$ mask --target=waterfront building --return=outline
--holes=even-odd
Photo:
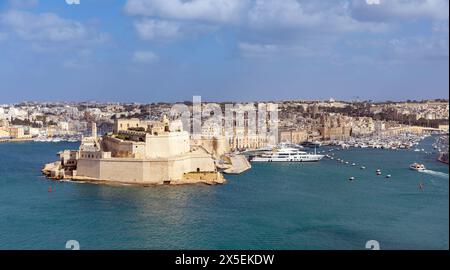
[[[351,122],[349,117],[345,117],[341,115],[329,114],[322,114],[320,118],[320,126],[318,130],[323,140],[341,140],[350,137],[351,133]]]
[[[10,126],[9,129],[9,133],[11,138],[16,139],[22,139],[31,138],[31,135],[29,134],[25,134],[25,128],[22,126]]]
[[[439,124],[438,129],[446,132],[449,132],[449,125],[448,124],[446,125],[440,125]]]
[[[300,143],[308,140],[308,132],[304,130],[300,130],[292,129],[290,130],[280,130],[279,133],[279,142],[288,142],[298,144]]]
[[[9,131],[0,127],[0,139],[8,139],[10,138],[10,134]]]
[[[135,130],[143,130],[147,129],[149,123],[147,121],[143,121],[137,118],[125,119],[127,118],[118,118],[120,119],[115,119],[113,133],[118,133],[122,131]]]

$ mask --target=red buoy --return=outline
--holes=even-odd
[[[52,192],[52,187],[50,186],[49,185],[48,192]]]

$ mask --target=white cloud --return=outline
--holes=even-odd
[[[180,0],[128,0],[125,5],[125,10],[128,14],[133,15],[156,16],[168,19],[187,20],[195,20],[215,22],[224,22],[229,23],[237,20],[240,18],[240,14],[250,0],[192,0],[188,1]]]
[[[137,16],[135,27],[139,37],[145,40],[174,40],[197,33],[194,26],[201,24],[203,29],[218,29],[222,28],[235,29],[237,38],[237,48],[241,56],[255,58],[267,58],[267,56],[290,55],[301,57],[328,57],[339,54],[339,43],[352,37],[352,33],[362,34],[367,40],[380,38],[386,40],[383,34],[387,32],[391,35],[408,26],[409,22],[424,18],[432,22],[430,33],[419,33],[417,38],[424,40],[432,33],[440,36],[432,38],[434,44],[427,47],[423,42],[413,42],[414,50],[420,55],[433,55],[433,50],[437,50],[435,55],[442,55],[442,49],[448,47],[448,0],[281,0],[126,0],[125,9],[128,15]],[[395,55],[408,54],[411,52],[404,47],[395,49],[383,46],[383,50],[396,51]],[[212,30],[198,33],[210,33]]]
[[[0,28],[7,36],[9,40],[20,40],[24,41],[25,47],[30,49],[35,52],[39,53],[58,52],[66,52],[72,50],[80,51],[89,48],[103,44],[110,38],[106,33],[96,31],[95,28],[74,20],[63,18],[53,13],[35,13],[26,11],[10,10],[4,13],[0,13]]]
[[[352,0],[352,14],[357,18],[361,20],[386,21],[387,20],[397,20],[421,18],[428,18],[436,20],[449,20],[449,0],[379,0],[377,5],[368,5],[367,3],[356,0]]]
[[[51,55],[51,59],[58,59],[64,68],[88,68],[96,58],[90,56],[90,51],[99,45],[104,44],[110,37],[106,34],[95,31],[93,27],[77,21],[63,18],[53,13],[38,13],[26,11],[14,10],[10,10],[0,14],[0,28],[4,33],[4,37],[8,39],[4,42],[12,43],[17,52],[21,53],[46,54]],[[0,33],[0,40],[2,38]]]
[[[396,60],[441,60],[449,58],[449,42],[448,38],[441,37],[437,37],[425,38],[418,37],[412,38],[401,38],[390,40],[388,44],[388,48],[390,49],[391,56]]]
[[[320,13],[315,13],[307,14],[301,4],[295,0],[286,0],[282,1],[274,0],[256,0],[254,4],[248,13],[249,23],[256,27],[276,27],[280,26],[291,27],[302,25],[307,26],[311,26],[316,24],[322,20]]]
[[[277,45],[271,44],[263,44],[253,43],[241,42],[238,44],[238,48],[240,52],[244,57],[253,58],[265,58],[279,52],[279,48]]]
[[[140,38],[144,40],[172,40],[177,38],[181,35],[179,23],[169,21],[150,19],[142,19],[135,22],[134,26]]]
[[[386,29],[386,23],[394,19],[403,20],[409,18],[430,18],[440,20],[448,20],[449,15],[449,0],[336,0],[328,1],[306,0],[126,0],[125,11],[130,15],[136,15],[168,20],[189,21],[200,21],[225,25],[232,25],[249,26],[257,28],[305,28],[335,31],[380,31]]]
[[[132,58],[133,62],[138,63],[153,63],[157,61],[158,61],[159,57],[157,55],[150,51],[135,51]]]
[[[251,27],[261,29],[277,29],[284,28],[292,31],[299,30],[308,30],[322,32],[344,32],[367,31],[378,32],[387,30],[387,25],[380,23],[360,22],[351,17],[351,13],[349,5],[342,1],[326,2],[319,3],[317,2],[290,0],[285,0],[281,1],[275,0],[255,0],[253,7],[248,11],[248,19]]]
[[[30,8],[38,6],[39,2],[38,0],[8,0],[9,3],[11,7],[16,8]]]
[[[145,39],[152,39],[158,36],[177,36],[190,30],[186,25],[200,23],[214,25],[219,27],[226,26],[238,26],[243,29],[268,31],[284,29],[295,32],[306,30],[324,32],[385,31],[388,27],[385,23],[363,22],[352,18],[349,2],[342,0],[331,1],[291,0],[194,0],[187,1],[175,0],[128,0],[125,5],[125,11],[130,15],[144,16],[148,20],[142,20],[135,23],[138,34]]]
[[[271,43],[257,43],[241,42],[238,44],[238,48],[241,55],[246,58],[272,59],[276,59],[284,57],[312,58],[330,57],[332,54],[331,49],[326,43],[325,47],[323,44],[315,46],[315,47],[311,44],[306,43],[304,44],[287,44],[277,43],[279,44]]]
[[[53,13],[47,13],[35,14],[28,12],[15,10],[11,10],[4,14],[0,14],[0,25],[8,29],[22,39],[32,41],[48,41],[57,42],[77,40],[83,39],[87,37],[88,33],[84,25],[76,21],[64,19]]]

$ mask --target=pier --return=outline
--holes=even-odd
[[[0,143],[15,142],[26,142],[33,141],[33,139],[31,138],[15,138],[11,139],[0,139]]]
[[[227,169],[224,170],[224,173],[229,174],[239,174],[244,172],[250,169],[251,168],[251,164],[250,163],[244,155],[237,155],[233,156],[230,156],[231,167]]]

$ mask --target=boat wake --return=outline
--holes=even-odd
[[[448,180],[449,176],[449,175],[445,173],[431,170],[425,170],[421,171],[421,172],[432,175],[444,178],[447,178]]]

